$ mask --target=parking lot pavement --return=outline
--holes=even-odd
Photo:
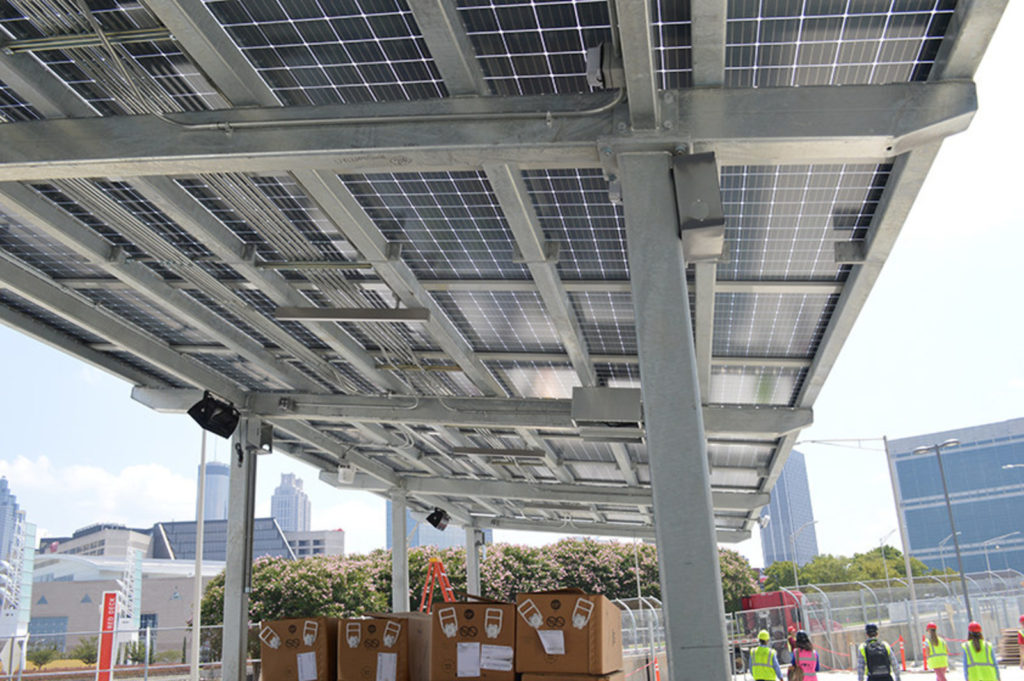
[[[818,676],[821,681],[856,681],[856,673],[852,671],[829,671],[827,672],[819,672]],[[1000,681],[1024,681],[1024,670],[1018,667],[999,666]],[[934,672],[919,670],[911,670],[901,673],[901,678],[910,681],[932,681],[935,677]],[[958,667],[947,674],[947,681],[963,681],[963,670]],[[744,677],[735,676],[736,681]],[[747,674],[746,679],[752,678]]]

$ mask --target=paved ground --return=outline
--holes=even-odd
[[[821,681],[856,681],[856,673],[849,671],[834,671],[832,672],[819,672],[818,676]],[[1000,681],[1024,681],[1024,670],[1017,667],[1000,666]],[[910,681],[932,681],[935,677],[934,672],[914,671],[909,671],[901,674],[901,678]],[[963,671],[959,667],[947,673],[947,681],[963,681]],[[737,676],[733,678],[737,681],[744,677]],[[751,678],[748,674],[745,678],[749,681]]]

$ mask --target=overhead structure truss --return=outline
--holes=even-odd
[[[719,541],[742,541],[751,530],[897,235],[943,139],[968,127],[977,106],[972,76],[1006,4],[924,0],[862,2],[842,13],[825,3],[682,0],[543,0],[535,3],[474,0],[342,0],[334,3],[167,0],[73,4],[6,0],[0,8],[0,321],[131,382],[136,398],[157,409],[180,411],[209,389],[274,429],[275,448],[321,468],[323,480],[339,485],[338,467],[358,469],[351,486],[389,495],[413,509],[442,505],[467,528],[529,528],[648,538],[672,506],[658,501],[657,478],[690,473],[709,491],[711,531]],[[672,431],[640,418],[627,432],[600,435],[573,419],[573,388],[643,388],[645,415],[664,413],[651,372],[680,370],[643,316],[676,308],[693,336],[692,354],[696,401],[686,436],[699,438],[706,465],[680,469],[647,447]],[[635,275],[648,205],[664,205],[681,242],[670,302],[643,299],[659,281]],[[699,158],[713,160],[695,175],[713,190],[661,181],[661,167],[678,174]]]

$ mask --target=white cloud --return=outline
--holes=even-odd
[[[20,506],[26,511],[28,520],[59,534],[69,533],[83,526],[100,522],[122,523],[134,527],[147,527],[158,521],[171,520],[189,520],[194,518],[195,481],[174,473],[166,467],[158,464],[131,465],[113,473],[95,465],[81,464],[57,466],[45,455],[35,459],[19,456],[13,461],[0,461],[0,473],[8,478],[12,492],[21,496]]]

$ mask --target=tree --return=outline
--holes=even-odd
[[[724,602],[726,612],[732,612],[740,609],[742,597],[753,594],[758,591],[757,573],[745,558],[735,551],[727,549],[719,549],[719,560]]]
[[[841,583],[850,581],[849,572],[849,558],[827,554],[821,554],[800,568],[801,581],[810,584],[818,584]],[[787,563],[790,567],[790,577],[792,576],[791,563]]]
[[[795,585],[794,580],[794,564],[790,561],[777,561],[767,567],[764,572],[766,579],[764,586],[764,591],[774,591],[778,590],[782,587],[792,587]]]
[[[38,646],[30,647],[26,653],[26,657],[28,661],[35,665],[36,669],[40,669],[50,662],[58,658],[60,654],[56,646],[50,645],[42,645]]]
[[[70,649],[67,656],[71,659],[77,659],[88,665],[95,664],[98,656],[98,638],[94,636],[80,639],[76,645]]]

